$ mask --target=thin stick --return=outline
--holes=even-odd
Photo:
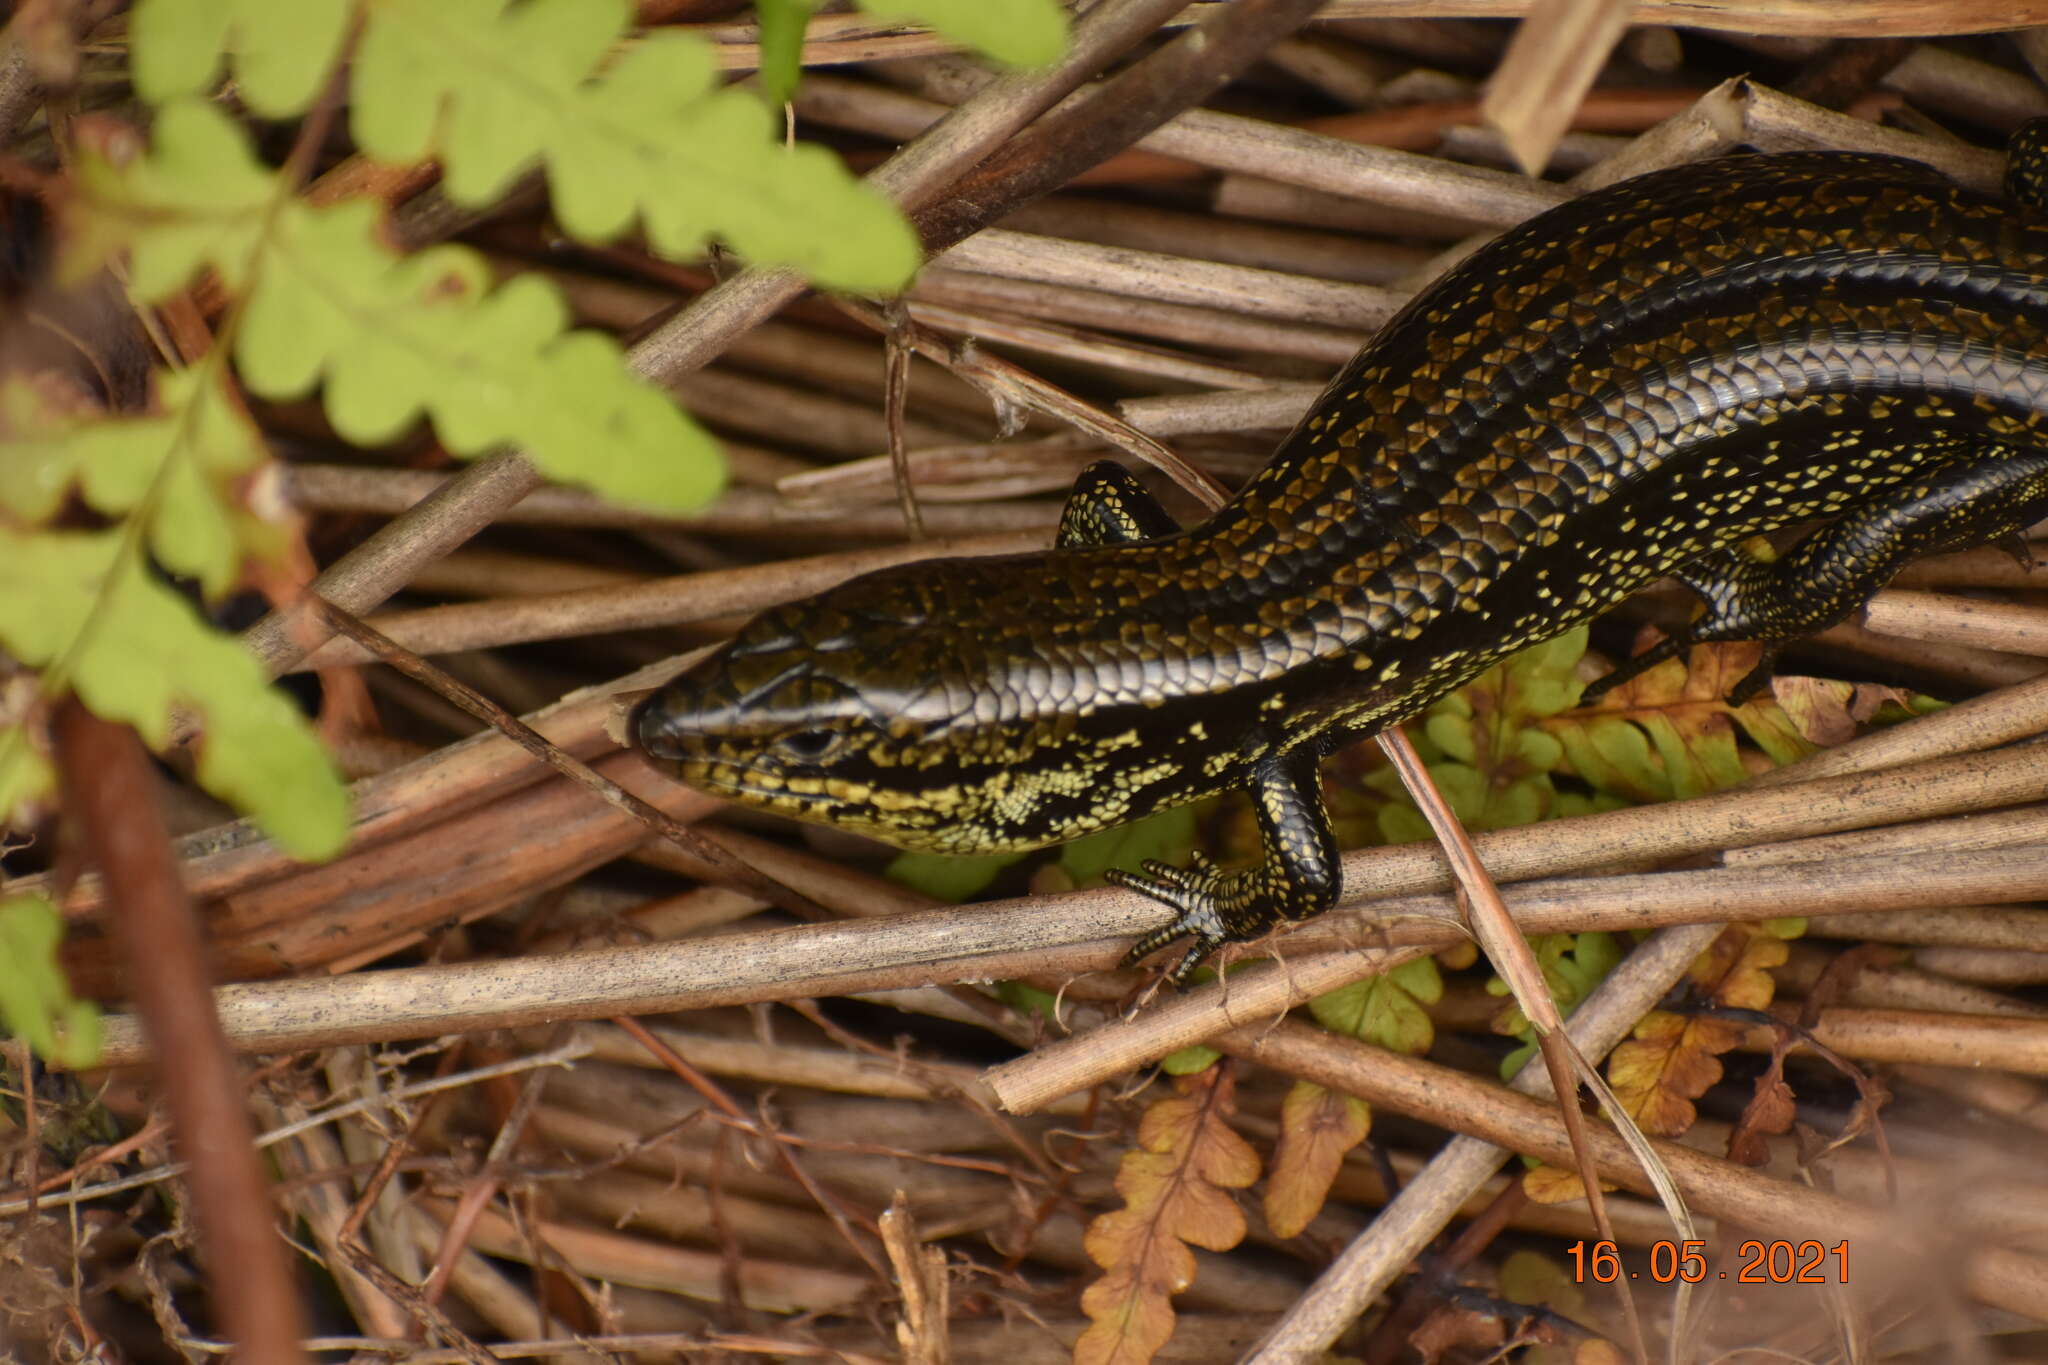
[[[1019,317],[956,309],[937,304],[912,302],[911,312],[918,320],[943,331],[953,332],[1150,378],[1163,378],[1210,387],[1234,389],[1259,389],[1272,382],[1266,376],[1184,354]]]
[[[612,1022],[738,1128],[769,1140],[782,1166],[834,1224],[844,1240],[884,1283],[889,1274],[869,1241],[856,1233],[853,1220],[857,1215],[812,1177],[784,1135],[765,1125],[757,1125],[745,1115],[729,1095],[631,1014],[613,1017]],[[874,1234],[878,1231],[863,1218],[863,1230]]]
[[[1034,529],[992,536],[952,537],[831,555],[805,557],[612,585],[536,593],[385,614],[367,622],[407,652],[429,655],[613,631],[668,626],[754,611],[824,590],[858,574],[931,557],[1005,553],[1043,547],[1044,532]],[[361,664],[378,657],[348,638],[329,642],[292,671]]]
[[[897,306],[883,325],[885,360],[885,417],[887,428],[887,450],[900,506],[904,515],[906,535],[911,542],[921,541],[927,537],[920,508],[910,474],[904,430],[904,415],[908,394],[912,348],[902,333],[903,328],[911,325],[905,312]]]
[[[957,346],[919,324],[906,319],[892,326],[873,306],[849,299],[840,303],[848,313],[876,327],[890,329],[904,344],[1004,402],[1020,403],[1055,416],[1138,456],[1211,505],[1220,500],[1223,491],[1216,481],[1164,445],[1120,419],[1081,400],[1018,365],[976,348],[971,340]]]
[[[1888,590],[1877,593],[1860,612],[1863,626],[1871,632],[2036,656],[2048,656],[2048,611],[2012,603],[1985,601],[1927,592]]]
[[[1117,410],[1131,425],[1151,436],[1165,436],[1257,430],[1288,431],[1309,408],[1325,386],[1311,383],[1281,383],[1255,389],[1126,399],[1117,404]]]
[[[66,809],[105,879],[113,906],[112,928],[128,966],[129,987],[158,1059],[157,1076],[175,1142],[190,1160],[191,1207],[214,1303],[228,1335],[249,1360],[289,1365],[306,1359],[298,1344],[304,1332],[297,1291],[274,1225],[271,1196],[257,1160],[239,1072],[213,1004],[206,949],[195,908],[182,888],[161,813],[151,795],[156,786],[149,759],[132,729],[94,717],[74,697],[59,704],[53,728]]]
[[[707,507],[683,514],[609,503],[581,490],[543,487],[498,518],[502,523],[688,530],[709,534],[771,537],[780,540],[827,532],[840,539],[900,539],[903,519],[894,509],[838,510],[804,506],[756,489],[732,488]],[[449,476],[430,471],[309,464],[290,465],[283,474],[286,493],[301,510],[384,514],[404,521],[414,505],[464,481],[468,474]],[[925,509],[927,528],[933,535],[956,536],[1041,527],[1049,530],[1058,520],[1059,505],[1020,503],[1002,506]]]
[[[1531,1023],[1576,1160],[1590,1210],[1603,1241],[1616,1241],[1578,1102],[1575,1075],[1594,1074],[1588,1084],[1598,1089],[1597,1074],[1564,1030],[1562,1017],[1532,953],[1460,822],[1448,806],[1402,728],[1397,723],[1381,731],[1377,741],[1434,832],[1449,861],[1473,934]],[[1647,1362],[1647,1348],[1633,1295],[1622,1282],[1620,1299],[1636,1360]],[[1616,1106],[1609,1115],[1618,1128],[1633,1127],[1631,1119]],[[1674,1220],[1691,1236],[1681,1200],[1672,1211]],[[1651,1174],[1660,1196],[1666,1195],[1669,1172]],[[1670,1199],[1677,1200],[1675,1186],[1670,1186]]]
[[[1259,316],[1362,329],[1377,328],[1396,313],[1407,296],[1376,285],[1351,283],[1119,246],[1107,246],[1002,229],[985,229],[935,259],[943,267],[1017,279],[1089,288],[1193,306],[1219,307]]]
[[[1186,344],[1243,350],[1270,357],[1307,359],[1335,367],[1349,359],[1368,338],[1365,333],[1297,322],[1291,323],[1210,309],[1055,285],[1037,284],[931,266],[925,270],[909,294],[913,304],[928,301],[960,307],[1028,312],[1039,319],[1112,329]]]

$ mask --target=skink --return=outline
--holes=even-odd
[[[2040,214],[2048,125],[2032,125],[2013,141],[2008,207],[1908,160],[1825,152],[1727,157],[1636,178],[1545,213],[1494,241],[1419,295],[1348,364],[1263,470],[1206,523],[1181,530],[1122,468],[1100,463],[1081,475],[1051,551],[889,568],[756,618],[728,645],[638,706],[632,730],[647,754],[689,784],[752,806],[862,831],[902,846],[967,854],[1040,847],[1232,789],[1250,793],[1264,858],[1246,869],[1151,864],[1121,880],[1174,908],[1175,920],[1134,945],[1129,960],[1186,939],[1176,981],[1218,946],[1327,909],[1339,893],[1337,853],[1318,791],[1319,758],[1414,713],[1504,657],[1584,622],[1660,576],[1676,573],[1703,598],[1704,612],[1662,652],[1699,639],[1791,639],[1845,618],[1908,557],[2004,537],[2048,512],[2048,218]],[[1742,547],[1751,536],[1810,522],[1818,527],[1770,563]]]

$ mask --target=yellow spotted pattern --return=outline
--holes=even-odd
[[[1725,158],[1633,180],[1549,212],[1496,240],[1416,298],[1345,368],[1264,469],[1206,524],[1179,531],[1130,477],[1103,465],[1082,476],[1052,552],[995,559],[930,561],[875,573],[757,619],[729,646],[642,706],[640,743],[689,782],[740,801],[918,847],[971,852],[1043,846],[1234,787],[1252,791],[1267,849],[1263,865],[1241,870],[1151,868],[1130,880],[1181,912],[1140,948],[1187,936],[1197,952],[1327,906],[1337,892],[1334,852],[1313,777],[1319,754],[1413,713],[1503,657],[1585,621],[1657,577],[1679,571],[1708,604],[1698,638],[1784,638],[1846,614],[1906,555],[2003,535],[2048,497],[2048,229],[2037,212],[1959,189],[1928,168],[1888,158],[1815,153]],[[1757,567],[1733,548],[1752,536],[1810,523],[1827,526],[1775,567]],[[2036,136],[2013,153],[2028,175],[2043,161]]]

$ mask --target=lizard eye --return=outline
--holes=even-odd
[[[817,764],[825,761],[840,748],[847,737],[843,732],[826,728],[815,728],[792,731],[773,740],[773,747],[785,758],[801,764]]]

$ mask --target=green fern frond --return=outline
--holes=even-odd
[[[212,84],[225,52],[233,52],[240,95],[251,110],[264,117],[279,118],[302,112],[313,100],[334,63],[355,8],[353,0],[147,0],[136,5],[130,22],[131,70],[136,92],[151,104],[204,91]]]
[[[190,604],[153,576],[119,529],[92,532],[22,531],[0,523],[0,647],[27,666],[41,668],[66,659],[69,686],[95,715],[132,725],[153,749],[169,743],[173,708],[191,708],[205,726],[195,771],[201,786],[250,815],[271,838],[296,856],[318,860],[340,851],[348,832],[348,800],[325,752],[290,700],[270,687],[263,667],[239,642],[212,629]],[[18,739],[15,748],[0,757],[0,810],[37,794],[23,785],[35,771]]]
[[[450,199],[465,206],[493,202],[531,165],[546,167],[557,221],[579,240],[607,241],[638,223],[657,252],[694,257],[715,236],[755,263],[794,267],[822,286],[872,293],[894,293],[906,284],[922,258],[917,238],[890,200],[853,177],[836,155],[813,145],[782,146],[780,121],[745,88],[719,88],[711,48],[693,35],[666,29],[628,40],[632,9],[626,0],[377,0],[365,5],[349,88],[351,131],[365,154],[402,165],[437,158]],[[166,103],[207,90],[227,44],[243,96],[254,110],[275,117],[304,111],[333,61],[352,6],[336,0],[280,5],[264,0],[141,0],[134,21],[136,87],[151,102]],[[1006,42],[1022,53],[1044,50],[1048,0],[1009,0],[990,9],[1020,14]],[[976,4],[960,4],[962,32],[991,30]]]
[[[930,27],[1009,65],[1024,67],[1044,66],[1058,59],[1067,44],[1067,15],[1054,0],[856,0],[860,8],[879,18],[899,20]]]
[[[324,380],[324,407],[338,432],[360,445],[389,441],[425,414],[450,452],[470,457],[517,441],[550,478],[585,484],[612,498],[671,508],[696,507],[718,492],[721,476],[716,444],[662,393],[629,374],[614,341],[596,332],[567,332],[568,312],[551,285],[527,276],[492,291],[489,268],[477,253],[454,245],[402,257],[381,237],[379,205],[364,199],[318,208],[282,193],[277,177],[257,164],[242,131],[215,106],[185,99],[160,112],[150,153],[121,165],[82,147],[67,264],[75,271],[124,246],[129,253],[131,286],[142,299],[160,299],[207,265],[246,300],[234,337],[234,358],[250,391],[278,401],[299,397]]]
[[[80,1069],[96,1065],[101,1051],[100,1019],[93,1004],[72,998],[68,980],[58,960],[57,949],[64,933],[60,912],[44,896],[0,896],[0,1032],[24,1039],[37,1054],[67,1068]]]
[[[0,830],[32,829],[42,814],[41,806],[45,798],[56,790],[56,771],[39,743],[44,737],[41,729],[22,726],[19,716],[12,716],[0,723]],[[34,696],[34,679],[24,676],[15,683],[28,698]]]
[[[779,107],[791,97],[802,73],[802,50],[807,22],[818,0],[756,0],[759,63],[757,79],[764,99],[771,108]]]
[[[240,484],[268,459],[267,448],[216,370],[194,370],[159,375],[158,411],[143,415],[59,414],[19,378],[0,385],[0,427],[9,437],[0,447],[0,507],[28,525],[50,521],[73,486],[91,507],[109,517],[143,514],[150,550],[165,568],[198,581],[208,597],[217,597],[238,583],[246,557],[274,559],[285,549],[279,529],[250,514]]]
[[[372,157],[406,164],[434,156],[444,164],[446,193],[458,204],[489,202],[536,161],[546,167],[556,220],[579,240],[606,241],[638,222],[654,249],[669,256],[695,256],[715,236],[755,263],[793,266],[821,285],[861,292],[893,293],[906,283],[922,257],[918,241],[893,203],[852,176],[834,154],[816,146],[782,146],[780,121],[749,90],[719,87],[710,47],[688,34],[662,30],[634,40],[597,76],[590,74],[627,28],[631,10],[624,0],[535,0],[510,8],[503,0],[442,0],[432,5],[383,4],[373,8],[355,62],[350,126],[359,145]]]

